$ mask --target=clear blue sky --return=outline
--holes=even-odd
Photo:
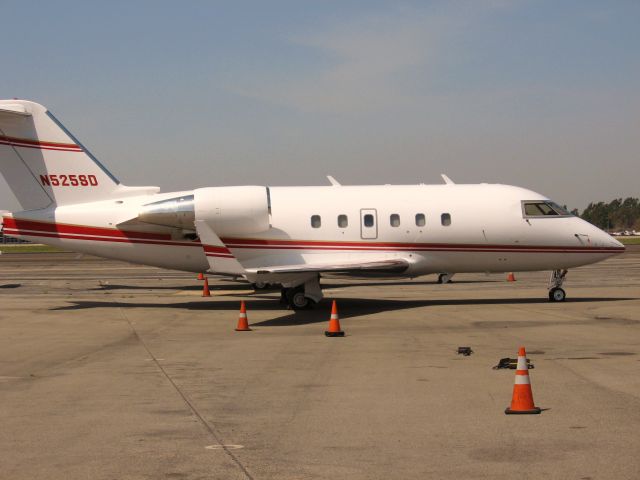
[[[446,173],[455,181],[508,183],[532,188],[572,207],[584,208],[589,201],[640,194],[640,1],[534,1],[518,0],[418,2],[344,1],[184,1],[47,2],[0,0],[2,58],[0,98],[23,97],[46,105],[126,185],[159,185],[166,191],[204,186],[254,184],[325,184],[324,175],[331,174],[344,183],[440,183],[439,173]],[[19,209],[4,181],[0,180],[0,209]]]

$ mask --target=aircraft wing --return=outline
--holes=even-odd
[[[259,274],[296,273],[325,272],[346,273],[366,271],[379,271],[400,273],[405,271],[409,267],[410,263],[406,260],[402,259],[390,259],[385,260],[362,262],[354,262],[327,264],[307,264],[279,266],[260,268],[250,268],[246,269],[247,273]]]
[[[200,238],[206,256],[210,266],[211,271],[221,274],[242,275],[246,272],[238,261],[220,239],[210,226],[204,220],[195,220],[196,230]]]

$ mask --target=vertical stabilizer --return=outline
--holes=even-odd
[[[89,202],[134,194],[155,193],[158,189],[154,187],[136,188],[124,187],[45,107],[33,102],[21,100],[0,100],[0,171],[24,210],[31,210],[64,205]]]

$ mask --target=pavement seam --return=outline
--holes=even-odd
[[[156,366],[189,408],[194,416],[199,420],[204,427],[211,435],[217,443],[221,446],[224,451],[239,468],[249,480],[254,480],[254,478],[236,456],[224,443],[221,437],[211,425],[206,421],[186,395],[173,380],[150,350],[147,345],[141,337],[130,320],[121,308],[119,308],[122,318],[127,322],[135,337],[152,359]]]

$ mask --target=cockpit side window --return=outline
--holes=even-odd
[[[554,209],[560,215],[572,215],[566,208],[562,207],[554,202],[545,202]]]
[[[564,208],[551,201],[522,201],[523,209],[523,213],[525,217],[571,216],[571,214]]]

